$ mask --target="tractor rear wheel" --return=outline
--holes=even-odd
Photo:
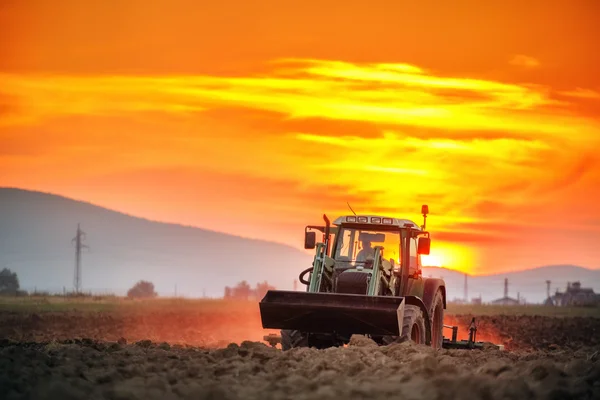
[[[308,336],[297,330],[281,330],[281,343],[283,351],[289,350],[296,347],[308,347]]]
[[[435,294],[433,299],[429,313],[431,320],[430,326],[432,331],[431,334],[431,344],[433,348],[438,349],[442,348],[443,340],[443,325],[444,317],[443,296],[442,291],[438,290]]]

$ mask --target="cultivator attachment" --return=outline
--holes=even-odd
[[[451,329],[452,331],[452,338],[448,339],[444,337],[442,345],[443,348],[452,349],[475,349],[494,348],[500,350],[504,350],[504,346],[495,344],[488,342],[477,342],[476,340],[477,328],[475,324],[475,318],[473,318],[469,327],[469,340],[457,340],[458,331],[458,327],[454,326],[444,325],[444,328]]]
[[[350,294],[299,292],[295,291],[268,291],[259,304],[263,328],[271,329],[286,329],[314,333],[335,333],[343,335],[359,334],[399,336],[401,331],[405,304],[419,305],[420,300],[412,296],[401,297],[383,296],[373,296]]]

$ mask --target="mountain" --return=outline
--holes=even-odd
[[[152,221],[113,211],[87,203],[45,193],[0,187],[0,269],[5,267],[17,272],[22,288],[61,292],[65,286],[69,291],[73,286],[75,248],[73,242],[78,223],[86,234],[84,242],[91,248],[82,251],[82,285],[84,290],[123,294],[139,279],[151,280],[159,294],[173,295],[176,285],[178,295],[221,297],[225,286],[233,286],[243,279],[253,285],[264,280],[281,289],[292,289],[293,282],[299,272],[311,265],[312,255],[293,247],[266,241],[249,239],[187,226]]]
[[[593,288],[596,293],[600,293],[600,270],[592,270],[572,265],[551,265],[520,271],[489,275],[467,276],[467,283],[469,300],[480,296],[485,303],[504,296],[504,280],[508,278],[508,296],[516,299],[518,296],[530,303],[539,303],[545,300],[547,296],[547,289],[546,280],[551,280],[551,295],[557,290],[564,292],[569,282],[579,281],[583,287]],[[459,271],[443,268],[423,268],[423,276],[443,277],[446,283],[449,301],[455,298],[463,299],[465,275]]]
[[[85,243],[91,248],[82,252],[82,289],[123,295],[136,282],[141,279],[152,281],[160,295],[172,295],[176,287],[179,295],[221,297],[225,288],[246,279],[252,286],[265,280],[279,289],[291,290],[299,272],[311,265],[313,254],[286,245],[234,236],[193,227],[151,221],[113,211],[87,203],[45,193],[0,187],[0,269],[6,267],[18,273],[22,288],[61,292],[65,286],[69,291],[73,286],[74,246],[71,242],[79,222],[86,235]],[[542,302],[546,296],[546,279],[551,281],[552,293],[558,288],[563,292],[568,282],[580,281],[584,287],[590,287],[600,293],[600,270],[591,270],[571,265],[559,265],[494,275],[468,277],[468,298],[481,297],[486,302],[503,296],[504,278],[509,279],[509,296],[516,298],[518,293],[529,302]],[[464,291],[464,273],[442,268],[424,268],[423,276],[444,277],[449,299],[462,298]]]

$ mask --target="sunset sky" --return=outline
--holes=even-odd
[[[548,1],[342,1],[318,0],[292,1],[93,0],[1,0],[0,15],[0,185],[55,193],[154,220],[173,222],[301,246],[304,224],[320,223],[323,212],[333,217],[349,213],[346,201],[359,213],[378,213],[421,221],[420,206],[426,202],[431,210],[428,227],[432,232],[432,260],[449,267],[480,275],[564,263],[600,269],[600,61],[600,2],[594,0]]]

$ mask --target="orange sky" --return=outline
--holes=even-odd
[[[600,81],[598,48],[600,4],[596,1],[499,1],[483,5],[478,1],[346,1],[308,0],[291,7],[291,2],[226,0],[213,3],[168,0],[141,1],[2,1],[0,7],[0,185],[53,192],[152,219],[181,223],[301,246],[303,225],[319,222],[323,211],[333,217],[347,212],[346,200],[359,212],[382,213],[421,221],[420,204],[429,203],[434,256],[446,266],[482,274],[564,262],[600,269],[600,155]]]

